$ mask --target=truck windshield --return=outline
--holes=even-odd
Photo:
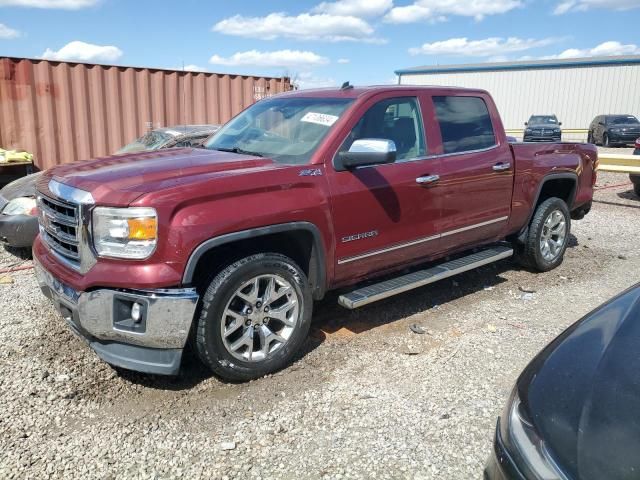
[[[296,164],[304,164],[308,162],[322,140],[351,103],[353,99],[317,98],[276,98],[263,100],[253,105],[226,124],[205,143],[205,148],[268,157],[279,163]]]

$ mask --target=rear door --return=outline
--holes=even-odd
[[[391,164],[361,167],[350,171],[334,171],[330,161],[326,162],[328,179],[331,190],[332,213],[336,238],[336,256],[335,275],[337,283],[353,280],[377,271],[400,266],[435,254],[440,249],[436,227],[441,212],[437,189],[418,182],[419,178],[438,174],[440,159],[427,157],[427,138],[424,127],[424,103],[430,100],[419,93],[411,94],[403,92],[401,96],[396,92],[388,92],[369,99],[354,116],[346,131],[338,151],[347,151],[355,139],[376,138],[394,140],[397,150],[397,161]]]
[[[505,234],[511,209],[514,169],[512,152],[503,134],[498,134],[503,128],[493,102],[484,94],[456,93],[431,96],[440,140],[440,179],[438,186],[442,208],[437,230],[441,233],[443,250],[450,251],[495,240]]]

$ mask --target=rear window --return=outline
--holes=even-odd
[[[483,99],[479,97],[461,96],[434,96],[433,100],[443,142],[443,154],[466,152],[490,148],[496,144],[495,135],[487,106]]]

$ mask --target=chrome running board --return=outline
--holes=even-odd
[[[382,299],[451,277],[455,275],[513,256],[513,248],[502,245],[496,245],[475,253],[440,264],[430,268],[414,272],[371,285],[360,288],[339,297],[338,303],[348,309],[355,309]]]

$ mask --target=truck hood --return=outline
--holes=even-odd
[[[640,340],[640,283],[597,309],[569,328],[540,353],[525,370],[518,381],[519,396],[538,432],[562,469],[569,473],[569,477],[590,480],[609,478],[636,478],[640,467],[640,401],[640,356],[637,351]]]
[[[185,148],[177,148],[112,156],[60,166],[48,171],[47,180],[53,178],[60,182],[92,193],[94,200],[98,203],[108,205],[126,205],[146,193],[190,183],[196,178],[200,180],[206,177],[211,177],[240,174],[263,169],[272,169],[282,167],[270,159],[212,150]]]

